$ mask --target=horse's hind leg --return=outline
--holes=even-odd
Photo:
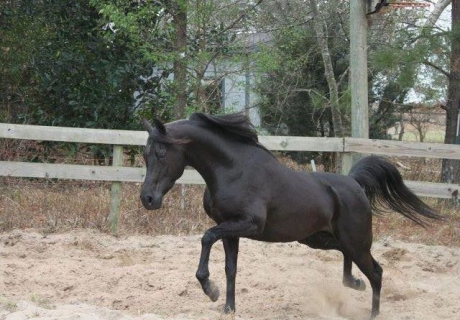
[[[344,257],[343,270],[343,282],[344,286],[357,290],[363,291],[366,287],[365,282],[361,279],[355,278],[352,274],[352,260],[342,249],[341,245],[333,235],[326,231],[322,231],[314,234],[300,241],[299,242],[308,246],[315,249],[328,250],[336,250],[341,251]]]
[[[360,228],[355,228],[352,233],[349,229],[342,229],[343,231],[348,230],[351,232],[343,232],[339,242],[342,247],[344,255],[353,261],[368,279],[372,288],[372,309],[371,318],[373,318],[379,314],[380,300],[380,294],[382,282],[382,275],[383,271],[379,264],[374,259],[371,254],[370,250],[372,242],[372,229],[363,224]],[[348,260],[346,263],[350,263]]]
[[[350,288],[360,291],[364,291],[366,289],[366,285],[364,281],[361,279],[357,278],[352,275],[352,259],[346,254],[342,252],[344,257],[343,270],[343,285]]]
[[[371,318],[375,317],[379,314],[380,304],[380,295],[382,283],[382,278],[383,270],[379,264],[375,260],[371,254],[369,250],[368,252],[355,254],[355,256],[353,260],[355,263],[364,274],[368,278],[371,285],[373,294],[372,299],[372,305]]]

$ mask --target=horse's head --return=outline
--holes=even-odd
[[[144,120],[143,125],[148,132],[149,136],[143,155],[146,165],[146,176],[142,188],[140,197],[143,205],[146,209],[151,210],[160,209],[163,197],[173,186],[176,180],[182,176],[185,166],[185,156],[182,148],[180,144],[175,142],[173,138],[169,136],[164,125],[159,121],[155,119],[155,126],[152,126],[148,121]]]

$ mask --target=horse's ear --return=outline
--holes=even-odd
[[[166,129],[164,125],[160,120],[156,119],[154,120],[155,126],[155,127],[158,131],[164,135],[166,135]]]
[[[152,133],[154,129],[153,127],[148,120],[144,119],[142,121],[142,125],[145,130],[150,134],[152,134]]]

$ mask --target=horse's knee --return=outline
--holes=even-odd
[[[212,231],[208,230],[209,231],[206,231],[201,240],[201,242],[202,246],[212,246],[216,241],[216,237]]]

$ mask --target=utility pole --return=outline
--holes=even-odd
[[[351,136],[358,138],[369,138],[368,94],[367,56],[367,34],[368,24],[366,15],[368,8],[368,1],[364,0],[350,0],[350,74],[351,96]],[[345,154],[343,161],[342,173],[347,173],[356,159],[355,155]]]

